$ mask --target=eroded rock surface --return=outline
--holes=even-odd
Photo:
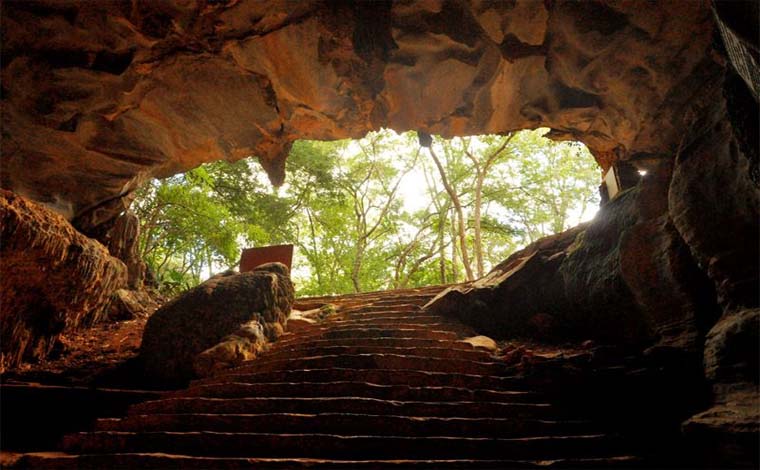
[[[279,263],[273,263],[247,273],[227,273],[215,276],[198,286],[184,293],[155,312],[146,323],[140,354],[147,374],[157,380],[168,382],[180,382],[196,376],[198,371],[208,373],[225,365],[231,365],[254,356],[269,341],[274,340],[281,335],[294,299],[294,292],[287,268]]]
[[[209,161],[257,156],[275,182],[283,181],[284,160],[292,140],[358,137],[381,126],[446,135],[497,133],[542,126],[552,127],[554,137],[584,140],[604,168],[620,158],[665,157],[675,151],[692,117],[683,108],[720,65],[711,52],[714,22],[707,2],[664,1],[643,8],[635,2],[503,1],[330,2],[273,0],[245,0],[228,2],[7,2],[2,17],[3,186],[47,205],[88,231],[116,216],[128,206],[131,192],[150,176],[167,176]]]
[[[22,359],[42,359],[46,357],[61,332],[94,322],[102,316],[113,292],[126,284],[126,268],[120,261],[110,256],[105,247],[75,230],[64,218],[46,208],[7,191],[0,190],[0,276],[0,297],[2,301],[0,320],[2,351],[0,355],[0,368],[18,365]]]

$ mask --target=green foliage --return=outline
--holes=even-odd
[[[196,284],[210,274],[237,265],[242,247],[287,243],[297,245],[293,274],[300,296],[418,286],[463,281],[462,246],[458,240],[453,201],[441,183],[440,173],[425,150],[420,150],[415,133],[397,135],[391,131],[378,131],[358,141],[296,141],[286,162],[287,180],[282,188],[272,188],[259,166],[250,160],[210,163],[179,176],[153,182],[141,189],[134,207],[142,222],[140,252],[165,293],[172,294]],[[566,229],[595,205],[599,171],[587,150],[581,144],[552,142],[540,136],[542,131],[528,131],[511,136],[485,136],[433,141],[445,175],[461,204],[465,232],[464,247],[472,253],[480,253],[486,268],[496,264],[515,250],[540,237]],[[477,230],[483,235],[478,245]]]

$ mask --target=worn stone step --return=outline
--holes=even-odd
[[[296,305],[335,303],[346,302],[362,302],[366,303],[373,300],[393,300],[414,299],[428,297],[433,298],[451,285],[445,285],[443,286],[428,286],[421,288],[395,290],[391,291],[380,291],[335,295],[331,295],[308,297],[301,297],[294,300]]]
[[[393,297],[384,296],[373,302],[373,304],[389,304],[406,303],[419,305],[421,303],[426,303],[433,298],[439,293],[437,292],[433,293],[421,293],[412,295],[408,295]]]
[[[518,417],[534,419],[550,419],[557,410],[547,403],[509,403],[480,401],[434,402],[387,400],[348,396],[350,397],[271,397],[225,398],[182,397],[149,401],[133,405],[129,410],[129,415],[144,414],[174,414],[178,413],[243,414],[290,413],[337,413],[380,414],[404,416],[470,417]]]
[[[314,339],[333,339],[356,338],[390,338],[395,337],[446,340],[454,340],[458,339],[458,335],[454,332],[450,331],[445,331],[431,330],[423,328],[408,328],[404,329],[398,328],[375,328],[337,327],[322,330],[308,331],[297,334],[287,334],[282,336],[278,342],[283,343],[295,342],[299,343]]]
[[[395,325],[400,325],[405,323],[430,325],[431,324],[445,324],[447,325],[456,324],[456,321],[437,315],[424,315],[422,314],[411,316],[407,314],[403,315],[398,314],[386,315],[379,313],[377,315],[365,316],[355,316],[350,314],[344,315],[337,315],[333,317],[328,317],[324,324],[350,324],[363,325],[378,324],[383,322]]]
[[[421,306],[409,303],[387,304],[382,304],[376,305],[369,303],[371,304],[365,304],[338,308],[338,313],[346,315],[359,314],[370,314],[393,313],[423,313]]]
[[[440,321],[453,319],[446,316],[428,312],[421,311],[408,311],[398,310],[391,307],[380,310],[364,313],[360,310],[353,312],[338,312],[327,317],[329,319],[384,319],[398,319],[403,318],[427,320],[433,320],[437,319]]]
[[[465,329],[465,327],[450,322],[422,323],[415,322],[414,320],[401,320],[397,321],[389,320],[378,321],[374,320],[334,320],[310,325],[306,325],[293,335],[307,338],[318,333],[322,333],[330,331],[355,330],[377,329],[386,330],[424,330],[457,332]],[[287,335],[281,339],[288,339]]]
[[[296,299],[292,308],[299,310],[310,310],[322,307],[329,304],[334,306],[338,309],[354,309],[369,306],[376,305],[380,307],[391,306],[401,306],[406,309],[409,306],[419,309],[433,299],[437,294],[421,294],[421,295],[398,297],[379,296],[375,295],[360,297],[345,296],[304,299]]]
[[[256,383],[277,382],[313,382],[364,381],[382,385],[443,386],[513,390],[526,390],[528,386],[523,378],[515,377],[500,377],[467,373],[451,373],[416,370],[370,369],[357,369],[336,367],[323,369],[302,369],[280,370],[265,372],[228,370],[215,376],[199,380],[193,381],[192,385],[232,382]]]
[[[315,383],[302,382],[290,383],[258,383],[254,384],[238,382],[198,385],[172,393],[170,397],[246,398],[245,397],[332,397],[350,396],[407,401],[485,401],[511,403],[518,402],[541,402],[539,395],[533,392],[459,388],[455,387],[415,387],[404,385],[380,385],[364,382],[347,382]]]
[[[369,320],[380,318],[391,319],[407,319],[411,320],[419,318],[427,318],[431,317],[443,320],[452,320],[444,316],[431,314],[423,311],[415,311],[411,312],[407,311],[400,311],[391,309],[368,312],[356,311],[344,312],[340,312],[326,318],[331,319],[349,319],[360,320],[364,319]]]
[[[348,319],[332,320],[309,326],[314,327],[324,328],[328,327],[333,328],[338,327],[345,328],[349,327],[358,328],[388,328],[411,329],[421,329],[425,328],[445,331],[449,329],[464,328],[461,324],[438,317],[428,317],[430,316],[407,319],[387,317],[367,318],[353,319],[349,317]]]
[[[633,456],[618,456],[595,458],[585,458],[526,460],[451,459],[389,460],[349,460],[250,458],[219,458],[155,453],[103,454],[73,455],[58,453],[25,454],[19,462],[18,468],[31,468],[44,470],[61,469],[102,470],[106,469],[183,470],[206,470],[217,469],[236,470],[249,469],[264,470],[315,469],[377,470],[394,469],[456,470],[488,469],[492,470],[515,469],[553,469],[558,468],[595,469],[632,468],[640,465],[639,459]]]
[[[421,338],[387,337],[381,337],[377,338],[367,338],[315,339],[305,340],[301,342],[273,342],[269,352],[299,348],[332,347],[359,347],[363,346],[374,347],[426,348],[433,348],[446,349],[454,351],[472,351],[477,350],[471,345],[458,340],[441,340]]]
[[[573,435],[594,433],[592,425],[584,421],[560,421],[486,417],[474,418],[407,417],[403,416],[336,413],[301,414],[273,413],[269,414],[162,414],[132,415],[122,419],[108,418],[98,420],[95,428],[99,431],[169,431],[178,432],[199,431],[244,432],[252,430],[265,430],[271,433],[305,433],[314,432],[343,435],[437,436],[462,437],[524,437],[548,435]]]
[[[468,373],[486,375],[504,376],[510,374],[510,369],[499,362],[484,362],[459,359],[444,359],[421,356],[390,354],[363,354],[343,355],[332,355],[286,359],[269,359],[265,356],[244,363],[240,366],[228,370],[238,372],[262,372],[280,369],[319,369],[335,367],[362,369],[407,369],[454,373]]]
[[[280,348],[273,348],[260,357],[270,359],[281,359],[299,357],[305,357],[325,355],[383,354],[415,355],[443,359],[461,359],[481,361],[492,361],[493,357],[483,349],[475,349],[469,350],[461,349],[418,347],[390,347],[370,345],[346,346],[329,345],[325,346],[314,346],[310,344]]]
[[[63,439],[62,447],[66,452],[81,453],[159,452],[187,455],[241,457],[300,457],[342,459],[410,459],[483,458],[489,459],[510,458],[515,460],[564,458],[594,455],[614,455],[618,452],[619,444],[616,440],[604,435],[557,436],[522,438],[407,437],[393,436],[343,436],[327,434],[295,434],[204,432],[134,432],[99,431],[69,435]]]

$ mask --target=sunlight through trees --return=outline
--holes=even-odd
[[[503,136],[478,136],[446,140],[435,136],[429,148],[420,147],[416,133],[397,134],[383,129],[356,141],[296,141],[287,162],[287,180],[282,188],[273,188],[255,160],[211,163],[171,178],[153,181],[141,190],[134,206],[142,224],[140,251],[161,290],[170,294],[196,284],[208,275],[237,265],[242,247],[287,243],[297,246],[293,276],[300,295],[340,293],[458,282],[479,277],[515,250],[543,236],[559,232],[593,216],[598,205],[599,169],[584,145],[572,142],[553,142],[541,136],[546,130],[523,131]]]

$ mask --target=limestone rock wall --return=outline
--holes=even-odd
[[[60,333],[66,329],[87,325],[101,317],[113,291],[126,285],[126,268],[120,261],[112,257],[103,246],[79,233],[62,217],[46,208],[7,191],[0,190],[0,297],[2,304],[0,311],[0,339],[2,346],[0,357],[0,368],[18,365],[23,359],[44,359]]]
[[[541,126],[551,126],[553,138],[584,140],[604,168],[619,159],[671,158],[692,118],[682,108],[700,89],[717,60],[711,53],[713,21],[708,1],[661,1],[642,7],[637,2],[615,1],[594,2],[517,0],[496,2],[471,0],[341,2],[279,0],[122,2],[34,1],[4,3],[2,19],[2,186],[47,205],[87,232],[113,218],[128,206],[131,192],[150,176],[167,176],[213,160],[257,156],[276,184],[284,179],[284,160],[292,140],[357,137],[385,125],[400,131],[417,129],[446,136],[503,132]]]

